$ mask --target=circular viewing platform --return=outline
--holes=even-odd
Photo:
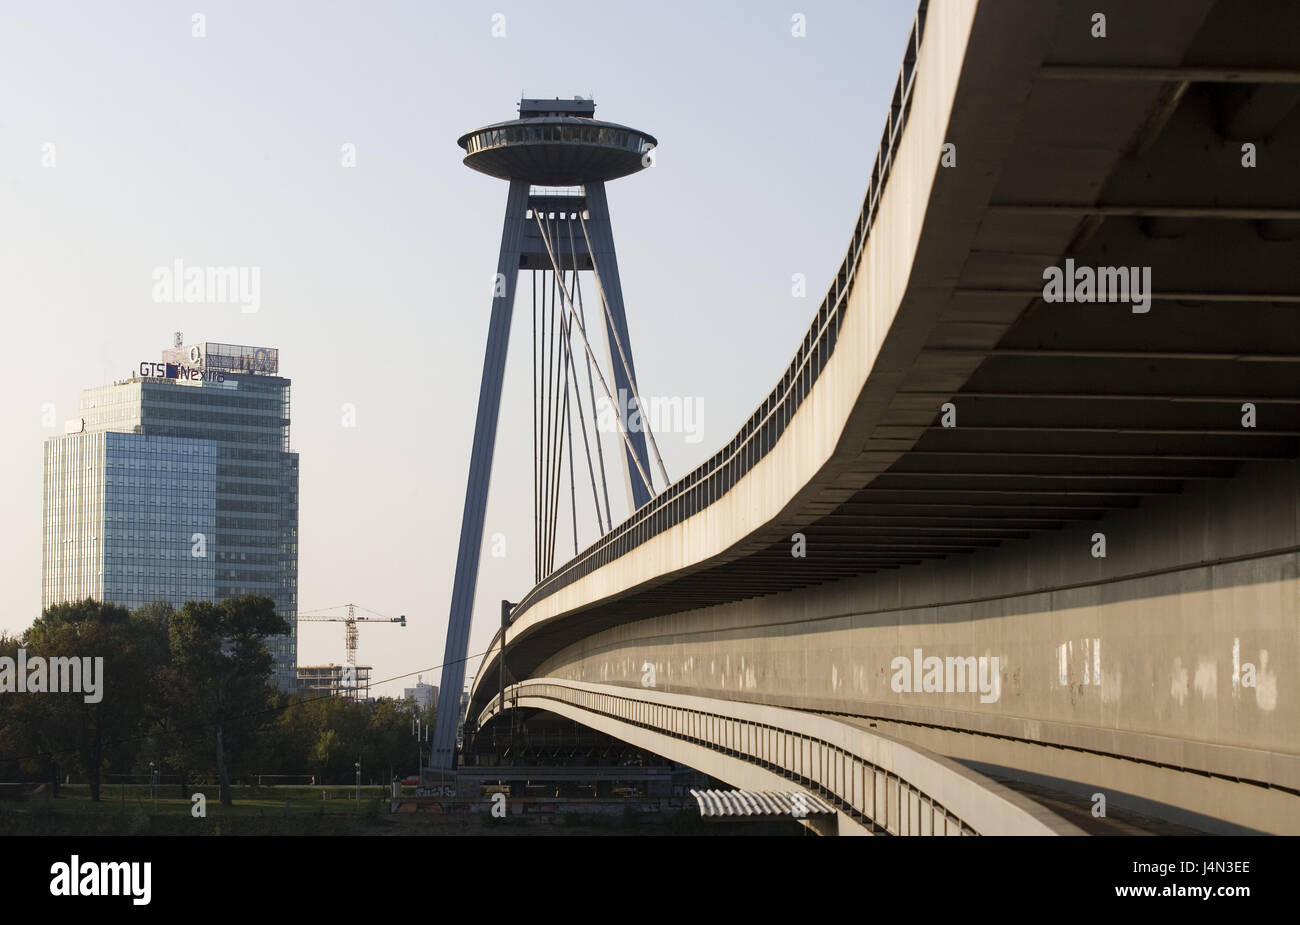
[[[536,118],[523,118],[488,126],[463,135],[457,142],[467,152],[463,163],[476,170],[501,179],[526,181],[534,185],[564,187],[607,181],[628,175],[644,168],[644,155],[658,144],[654,137],[626,126],[579,117],[554,115]]]

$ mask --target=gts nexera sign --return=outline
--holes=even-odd
[[[162,378],[189,381],[224,382],[224,373],[216,370],[206,370],[169,363],[142,361],[139,366],[139,375],[143,378]]]

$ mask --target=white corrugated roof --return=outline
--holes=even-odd
[[[823,800],[805,791],[780,792],[766,791],[761,792],[737,790],[693,790],[689,791],[697,801],[702,817],[753,817],[789,815],[797,818],[835,813],[835,809]]]

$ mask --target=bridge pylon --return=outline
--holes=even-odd
[[[666,487],[668,478],[642,410],[626,317],[605,184],[651,165],[656,138],[627,126],[595,120],[595,102],[577,98],[570,100],[521,99],[518,118],[471,131],[459,139],[467,167],[509,181],[451,601],[430,766],[436,776],[454,772],[465,668],[510,328],[520,270],[531,271],[533,296],[535,576],[539,582],[554,569],[566,442],[574,552],[579,549],[573,428],[576,417],[585,451],[596,525],[602,533],[610,528],[612,516],[597,418],[600,395],[603,421],[612,422],[620,443],[629,513],[646,504],[655,493],[654,472]],[[603,329],[611,376],[606,377],[594,352],[595,328]],[[591,275],[595,297],[584,306],[581,275]],[[592,440],[588,440],[586,412],[590,410]]]

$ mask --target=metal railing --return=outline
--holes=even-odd
[[[507,689],[507,702],[522,697],[552,701],[646,729],[755,764],[784,777],[816,795],[875,834],[910,835],[979,835],[968,821],[899,774],[841,746],[805,732],[718,713],[556,683],[553,679],[522,682]],[[497,695],[479,715],[480,727],[496,711]]]
[[[879,202],[909,113],[928,0],[921,0],[912,28],[865,199],[846,256],[794,358],[779,383],[731,441],[713,457],[663,491],[613,530],[537,584],[512,611],[512,621],[539,601],[622,556],[709,506],[737,484],[774,446],[809,393],[834,350],[861,254],[875,219]]]

